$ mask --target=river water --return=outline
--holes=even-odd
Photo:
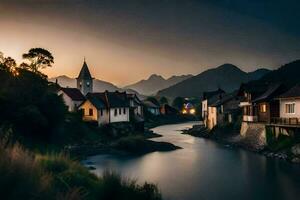
[[[156,152],[138,157],[134,157],[110,155],[101,155],[89,157],[85,162],[91,162],[96,169],[92,171],[100,176],[105,169],[114,170],[127,177],[135,178],[141,183],[145,181],[156,183],[162,192],[164,199],[183,200],[224,200],[243,199],[255,200],[264,199],[280,200],[284,199],[291,200],[295,200],[300,199],[300,166],[291,164],[287,162],[265,157],[251,152],[218,144],[212,141],[187,135],[180,134],[180,130],[191,127],[195,122],[171,125],[166,125],[154,128],[154,132],[161,134],[164,137],[152,139],[158,141],[164,141],[172,143],[183,148],[175,151],[167,152]]]

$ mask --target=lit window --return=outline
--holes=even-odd
[[[260,112],[265,113],[267,110],[267,105],[265,104],[260,104]]]
[[[295,112],[295,103],[288,103],[286,104],[285,105],[285,112],[290,114],[294,114]]]

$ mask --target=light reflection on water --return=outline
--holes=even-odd
[[[115,170],[125,176],[137,179],[140,182],[148,181],[157,183],[161,190],[165,199],[186,200],[195,200],[244,199],[292,199],[290,200],[299,199],[300,195],[300,167],[281,161],[267,158],[263,156],[242,150],[227,147],[216,143],[212,141],[181,134],[179,130],[190,127],[195,123],[183,123],[185,124],[167,125],[158,127],[152,130],[164,136],[152,140],[170,142],[183,148],[172,152],[156,152],[138,157],[134,157],[110,155],[101,155],[90,157],[86,162],[91,161],[97,169],[93,171],[100,176],[105,169]]]

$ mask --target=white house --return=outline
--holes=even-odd
[[[297,85],[295,86],[286,92],[279,96],[280,104],[280,118],[285,119],[294,119],[300,122],[300,85]]]
[[[85,99],[85,98],[81,92],[76,88],[62,88],[58,91],[58,95],[62,97],[66,106],[68,107],[68,111],[71,112],[72,112],[76,111],[78,107]]]
[[[106,91],[102,93],[88,93],[85,101],[81,104],[79,108],[83,111],[83,120],[88,121],[97,121],[98,125],[109,124],[107,123],[124,122],[130,122],[130,111],[129,113],[130,108],[129,101],[121,97],[119,92],[110,92]]]
[[[226,92],[219,88],[219,89],[215,91],[205,92],[203,93],[202,108],[202,116],[203,122],[206,127],[208,126],[208,121],[209,119],[210,121],[210,123],[215,125],[217,123],[213,123],[217,120],[213,117],[214,109],[210,109],[209,111],[209,106],[213,103],[215,102],[222,97],[225,93]],[[209,115],[210,112],[210,118],[208,119]]]

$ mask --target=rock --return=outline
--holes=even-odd
[[[292,159],[291,162],[295,163],[300,164],[300,158],[298,157],[296,157]]]
[[[97,169],[93,166],[89,166],[88,169],[90,170],[94,170]]]
[[[291,152],[296,156],[300,156],[300,144],[296,144],[298,145],[294,145],[291,149]]]

